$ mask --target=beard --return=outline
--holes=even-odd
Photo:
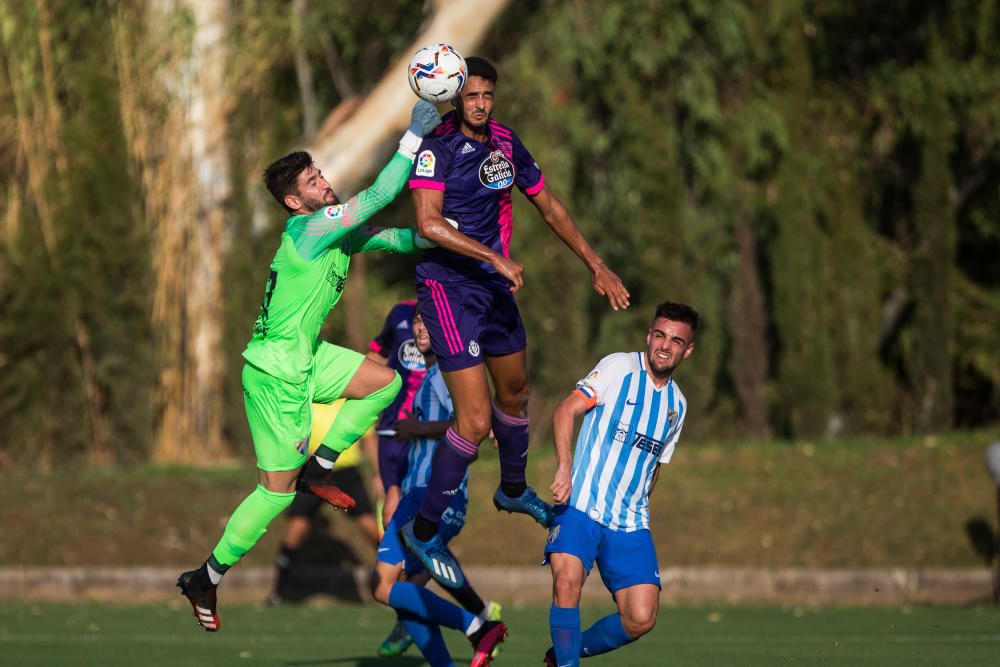
[[[336,205],[338,202],[336,197],[331,190],[329,195],[324,195],[322,199],[304,198],[300,197],[303,208],[313,213],[327,206]]]

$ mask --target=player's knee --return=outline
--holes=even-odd
[[[508,414],[519,416],[523,414],[527,408],[530,396],[530,385],[526,382],[514,388],[509,387],[502,391],[498,389],[495,398],[496,405],[499,409]]]
[[[651,606],[648,607],[644,606],[633,610],[622,616],[622,624],[627,634],[633,639],[637,639],[652,630],[656,623],[656,608]]]
[[[457,425],[459,434],[468,441],[475,443],[479,443],[488,436],[491,429],[491,414],[482,415],[475,414],[473,415],[464,415],[459,421]]]
[[[580,598],[582,586],[581,583],[570,577],[561,577],[557,576],[554,581],[553,591],[555,606],[566,607],[571,607],[576,606]]]
[[[377,570],[373,572],[371,580],[371,592],[373,599],[382,604],[388,606],[390,593],[394,582],[388,580],[384,577],[380,576],[380,574]]]

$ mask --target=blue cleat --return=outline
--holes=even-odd
[[[552,524],[554,518],[553,507],[544,501],[528,486],[519,497],[513,498],[508,496],[498,487],[493,498],[493,503],[498,511],[502,510],[512,513],[521,513],[529,515],[545,528],[549,528]]]
[[[379,647],[377,654],[380,657],[395,657],[403,655],[409,647],[414,643],[402,621],[397,621],[392,630]]]
[[[444,544],[439,534],[435,534],[431,539],[425,542],[416,538],[413,532],[413,519],[400,528],[399,534],[402,541],[418,559],[427,571],[429,575],[443,587],[454,589],[461,588],[464,583],[464,576],[457,561]]]

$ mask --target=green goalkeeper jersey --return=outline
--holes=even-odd
[[[408,177],[412,158],[400,153],[395,154],[372,186],[344,204],[326,207],[310,215],[294,216],[288,219],[279,247],[271,264],[261,309],[254,325],[252,337],[243,353],[245,360],[267,373],[289,382],[300,383],[308,379],[320,330],[327,316],[342,295],[352,254],[377,250],[400,253],[416,253],[415,232],[411,229],[379,228],[363,226],[366,220],[383,208],[399,194]]]

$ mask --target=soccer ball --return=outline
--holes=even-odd
[[[408,68],[408,81],[413,92],[426,101],[437,104],[451,101],[462,88],[467,78],[467,70],[464,58],[450,45],[439,43],[426,46],[418,50],[410,60]]]

